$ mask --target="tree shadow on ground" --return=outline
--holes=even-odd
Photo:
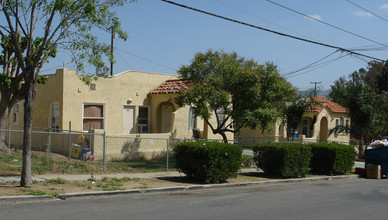
[[[172,182],[176,183],[193,184],[201,184],[206,185],[206,183],[196,181],[192,178],[190,178],[186,176],[176,176],[174,177],[157,177],[156,179]],[[182,175],[184,175],[183,173]]]
[[[269,179],[282,179],[275,175],[270,175],[265,173],[261,171],[251,171],[253,172],[249,172],[239,173],[239,175],[249,177],[253,177]]]

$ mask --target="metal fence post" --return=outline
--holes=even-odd
[[[69,159],[71,159],[71,121],[69,121]]]
[[[167,162],[166,168],[167,173],[169,169],[169,139],[167,139],[167,144],[166,159],[166,164]]]
[[[48,118],[48,136],[47,145],[47,149],[48,155],[50,155],[51,149],[51,127],[50,118]]]
[[[106,163],[106,133],[104,130],[103,135],[103,170],[105,171],[107,170]]]
[[[92,131],[91,127],[91,123],[89,123],[89,131],[88,129],[89,137],[89,143],[88,144],[89,150],[94,153],[94,150],[92,151],[92,135],[91,131]],[[93,137],[94,139],[94,134]]]
[[[11,125],[9,122],[8,127],[8,148],[11,149],[11,133],[12,135],[11,130]]]

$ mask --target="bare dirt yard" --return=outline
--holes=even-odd
[[[59,194],[77,192],[106,191],[160,188],[178,186],[184,186],[195,185],[199,184],[185,178],[183,173],[179,176],[151,178],[130,178],[120,174],[152,172],[164,172],[166,169],[152,168],[143,168],[150,165],[148,161],[140,162],[133,164],[126,162],[120,162],[108,164],[108,170],[104,172],[102,168],[101,162],[95,161],[91,162],[86,161],[72,160],[62,155],[52,154],[48,157],[44,152],[34,152],[32,156],[32,170],[33,176],[50,175],[55,177],[44,181],[33,181],[33,185],[27,188],[19,186],[21,166],[21,155],[17,153],[10,155],[0,154],[0,196],[31,195],[51,195],[56,196]],[[235,178],[229,179],[227,183],[234,183],[251,182],[269,180],[269,178],[265,177],[262,172],[258,172],[254,167],[241,173]],[[60,177],[63,175],[76,175],[81,174],[89,176],[82,181],[69,181]],[[1,179],[7,176],[16,176],[15,182],[2,182]],[[103,175],[114,174],[119,177],[108,177]],[[101,176],[95,179],[92,174]]]

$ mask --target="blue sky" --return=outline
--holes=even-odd
[[[114,74],[129,70],[173,74],[183,65],[189,65],[196,52],[204,52],[209,49],[222,50],[229,52],[236,51],[239,55],[249,59],[253,59],[261,64],[267,61],[275,63],[278,67],[279,72],[285,76],[289,82],[302,90],[315,87],[311,82],[316,81],[322,82],[322,89],[329,89],[333,82],[341,76],[346,76],[357,69],[366,67],[369,59],[352,56],[339,52],[334,49],[304,42],[234,23],[179,7],[157,0],[139,0],[138,2],[129,4],[117,9],[117,15],[122,21],[123,29],[128,32],[130,38],[126,41],[118,40],[114,41],[116,63],[114,67]],[[366,12],[345,0],[329,0],[325,1],[307,0],[272,0],[275,2],[315,18],[353,33],[349,34],[273,4],[265,0],[174,0],[179,3],[258,26],[295,36],[347,49],[368,49],[357,52],[384,60],[388,58],[388,47],[382,45],[388,45],[388,22],[371,14]],[[354,3],[388,20],[388,0],[375,0],[371,1],[361,0],[350,0]],[[74,68],[67,52],[61,52],[43,68],[43,73],[51,73],[66,60],[67,68]],[[318,63],[316,67],[289,75],[287,74],[305,67],[331,54],[332,55]],[[110,33],[103,33],[99,34],[101,41],[110,42]],[[356,34],[364,38],[352,35]]]

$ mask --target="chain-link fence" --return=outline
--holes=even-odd
[[[265,136],[263,137],[250,137],[238,138],[233,141],[234,144],[236,144],[240,145],[244,147],[251,147],[255,145],[255,144],[270,143],[301,143],[305,144],[310,143],[314,143],[321,142],[320,140],[305,138],[297,137],[299,138],[291,138],[287,139],[286,137],[282,136]],[[332,142],[344,144],[349,144],[349,142],[333,141],[325,141],[328,142]]]
[[[175,162],[172,152],[176,143],[180,141],[196,141],[192,139],[178,139],[159,134],[109,135],[102,131],[82,132],[67,130],[58,130],[39,128],[34,128],[32,134],[32,151],[46,152],[46,155],[55,154],[59,154],[71,160],[94,160],[102,163],[103,169],[106,170],[108,166],[114,166],[120,163],[132,168],[139,172],[165,171],[171,169],[175,169]],[[240,138],[228,141],[229,143],[249,147],[259,143],[287,142],[286,138],[279,136],[265,136],[267,137],[245,138]],[[1,130],[6,132],[6,146],[18,150],[22,150],[23,140],[23,131],[21,127],[11,126],[11,129]],[[309,143],[318,141],[308,140],[294,139],[293,142],[298,142]],[[223,140],[218,139],[208,140],[213,141],[222,142]]]
[[[70,159],[83,159],[81,154],[76,154],[81,150],[94,152],[94,142],[99,135],[102,141],[103,134],[89,133],[73,131],[56,131],[52,129],[43,129],[34,127],[32,132],[31,141],[32,141],[31,146],[32,151],[45,152],[49,154],[52,153],[59,154],[67,157]],[[9,129],[5,130],[1,130],[6,132],[6,139],[5,144],[10,148],[16,150],[21,150],[23,143],[23,137],[24,131],[19,129]]]

